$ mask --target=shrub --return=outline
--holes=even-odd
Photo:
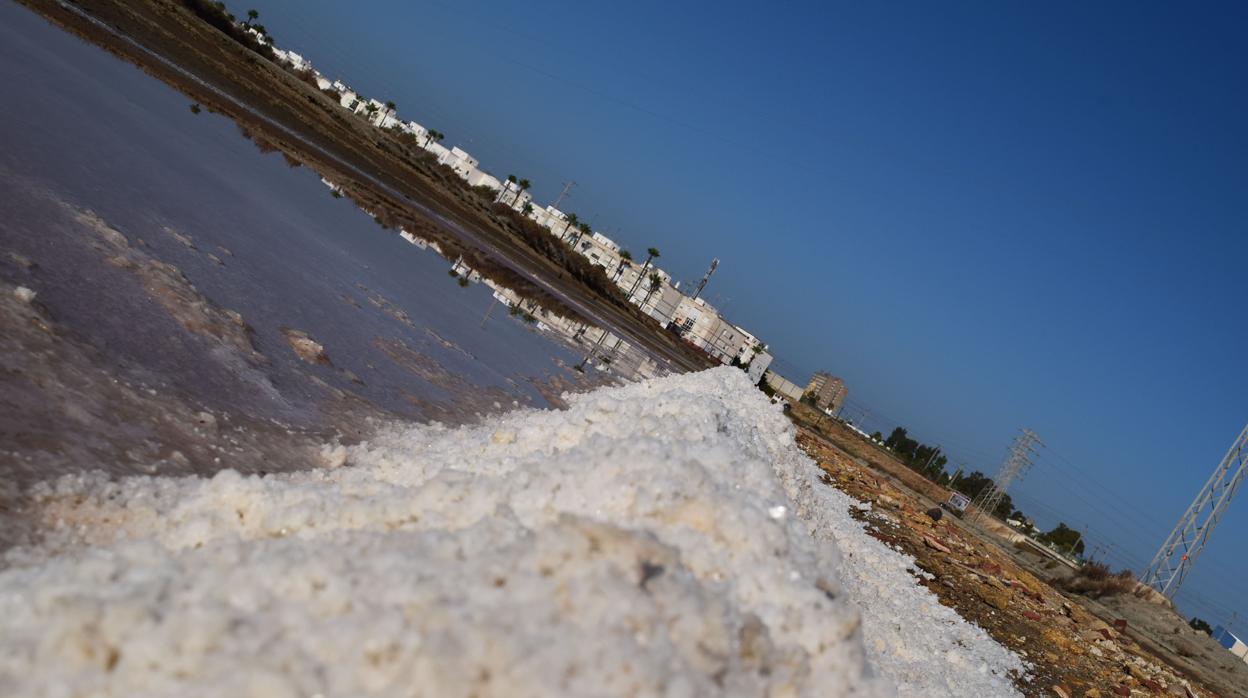
[[[254,52],[270,60],[275,60],[271,47],[258,41],[253,35],[245,31],[238,26],[226,9],[224,3],[207,0],[182,0],[182,5],[200,19],[217,29],[234,41]]]
[[[479,196],[484,199],[492,202],[497,195],[497,191],[487,185],[482,184],[480,185],[472,186],[471,190]]]
[[[1136,584],[1133,574],[1130,570],[1122,570],[1118,572],[1111,572],[1107,565],[1097,562],[1086,562],[1075,575],[1057,581],[1056,585],[1063,590],[1095,598],[1118,595],[1132,591]]]

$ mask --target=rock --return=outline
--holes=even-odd
[[[326,445],[321,446],[320,455],[325,468],[336,469],[346,464],[348,457],[348,451],[346,447],[340,444]]]
[[[1056,685],[1052,687],[1053,693],[1060,698],[1072,698],[1070,691],[1065,686],[1061,685]]]
[[[933,507],[925,512],[928,517],[934,522],[939,522],[943,515],[943,511],[938,507]]]
[[[1117,619],[1113,621],[1113,627],[1120,632],[1124,632],[1129,622],[1125,619]]]
[[[1115,696],[1125,697],[1129,697],[1131,694],[1131,689],[1123,685],[1119,685],[1114,687],[1113,691]]]
[[[195,414],[195,419],[198,424],[210,430],[216,431],[217,426],[217,418],[209,412],[205,411],[201,411]]]
[[[951,551],[948,547],[928,536],[923,536],[923,543],[928,547],[939,552],[947,554],[951,553]]]
[[[1030,620],[1039,622],[1038,621],[1042,620],[1042,616],[1034,611],[1027,610],[1023,612],[1024,617]]]
[[[1051,628],[1045,628],[1041,630],[1041,639],[1047,643],[1063,651],[1070,649],[1071,645],[1070,639],[1066,635],[1055,629]]]
[[[1090,688],[1085,691],[1082,698],[1101,698],[1102,695],[1100,691],[1094,688]]]
[[[24,286],[17,286],[13,292],[14,296],[20,301],[28,304],[32,302],[36,295],[36,292]]]
[[[172,228],[168,227],[164,227],[165,232],[189,249],[195,250],[197,249],[191,237],[187,235],[178,232]]]
[[[1142,669],[1131,662],[1125,664],[1124,668],[1127,674],[1139,681],[1143,682],[1151,678]]]
[[[1047,664],[1055,665],[1059,660],[1059,656],[1052,652],[1045,652],[1043,656]]]
[[[985,603],[999,610],[1003,610],[1008,607],[1011,596],[1009,592],[985,585],[976,589],[977,596]]]
[[[7,255],[9,261],[21,269],[26,270],[30,270],[36,268],[38,265],[33,262],[30,258],[15,252],[10,251]]]
[[[286,328],[282,332],[291,348],[300,359],[309,364],[327,364],[331,363],[325,353],[322,345],[311,339],[307,333],[300,330]]]

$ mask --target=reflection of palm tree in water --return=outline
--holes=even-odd
[[[590,360],[599,346],[604,342],[609,333],[603,330],[600,337],[590,349],[583,360],[577,365],[577,370],[583,372],[585,366]],[[617,342],[617,348],[618,346],[618,340]]]

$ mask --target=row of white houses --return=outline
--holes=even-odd
[[[501,180],[482,168],[478,160],[458,146],[447,148],[439,142],[441,135],[414,121],[400,119],[392,105],[362,96],[342,81],[325,79],[303,56],[274,47],[274,54],[298,70],[311,71],[320,89],[336,93],[341,107],[365,118],[379,129],[395,129],[411,135],[417,145],[434,155],[439,163],[446,165],[472,187],[484,186],[496,192],[495,200],[513,208],[562,239],[597,266],[644,312],[660,324],[724,364],[736,362],[751,365],[750,375],[760,377],[772,361],[766,345],[749,332],[727,321],[713,306],[702,299],[686,296],[667,272],[653,265],[651,260],[635,260],[614,241],[598,232],[582,230],[568,214],[551,206],[533,206],[531,193],[510,180]],[[404,239],[419,245],[424,242],[403,230]]]

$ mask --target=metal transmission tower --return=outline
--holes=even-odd
[[[972,519],[977,521],[991,514],[998,506],[1013,480],[1023,475],[1030,466],[1035,444],[1043,445],[1036,434],[1028,429],[1023,429],[1021,434],[1014,440],[1000,469],[990,484],[981,491],[974,501],[975,509]]]
[[[1248,474],[1248,426],[1245,426],[1217,468],[1181,518],[1152,561],[1144,581],[1167,597],[1173,597],[1198,557],[1239,486]]]
[[[559,196],[551,206],[557,210],[562,201],[570,194],[571,189],[577,185],[576,181],[570,180],[564,183],[564,187]]]
[[[705,287],[711,277],[715,272],[720,261],[716,258],[712,260],[712,261],[708,270],[698,285],[695,292],[691,298],[693,299],[697,299]]]

